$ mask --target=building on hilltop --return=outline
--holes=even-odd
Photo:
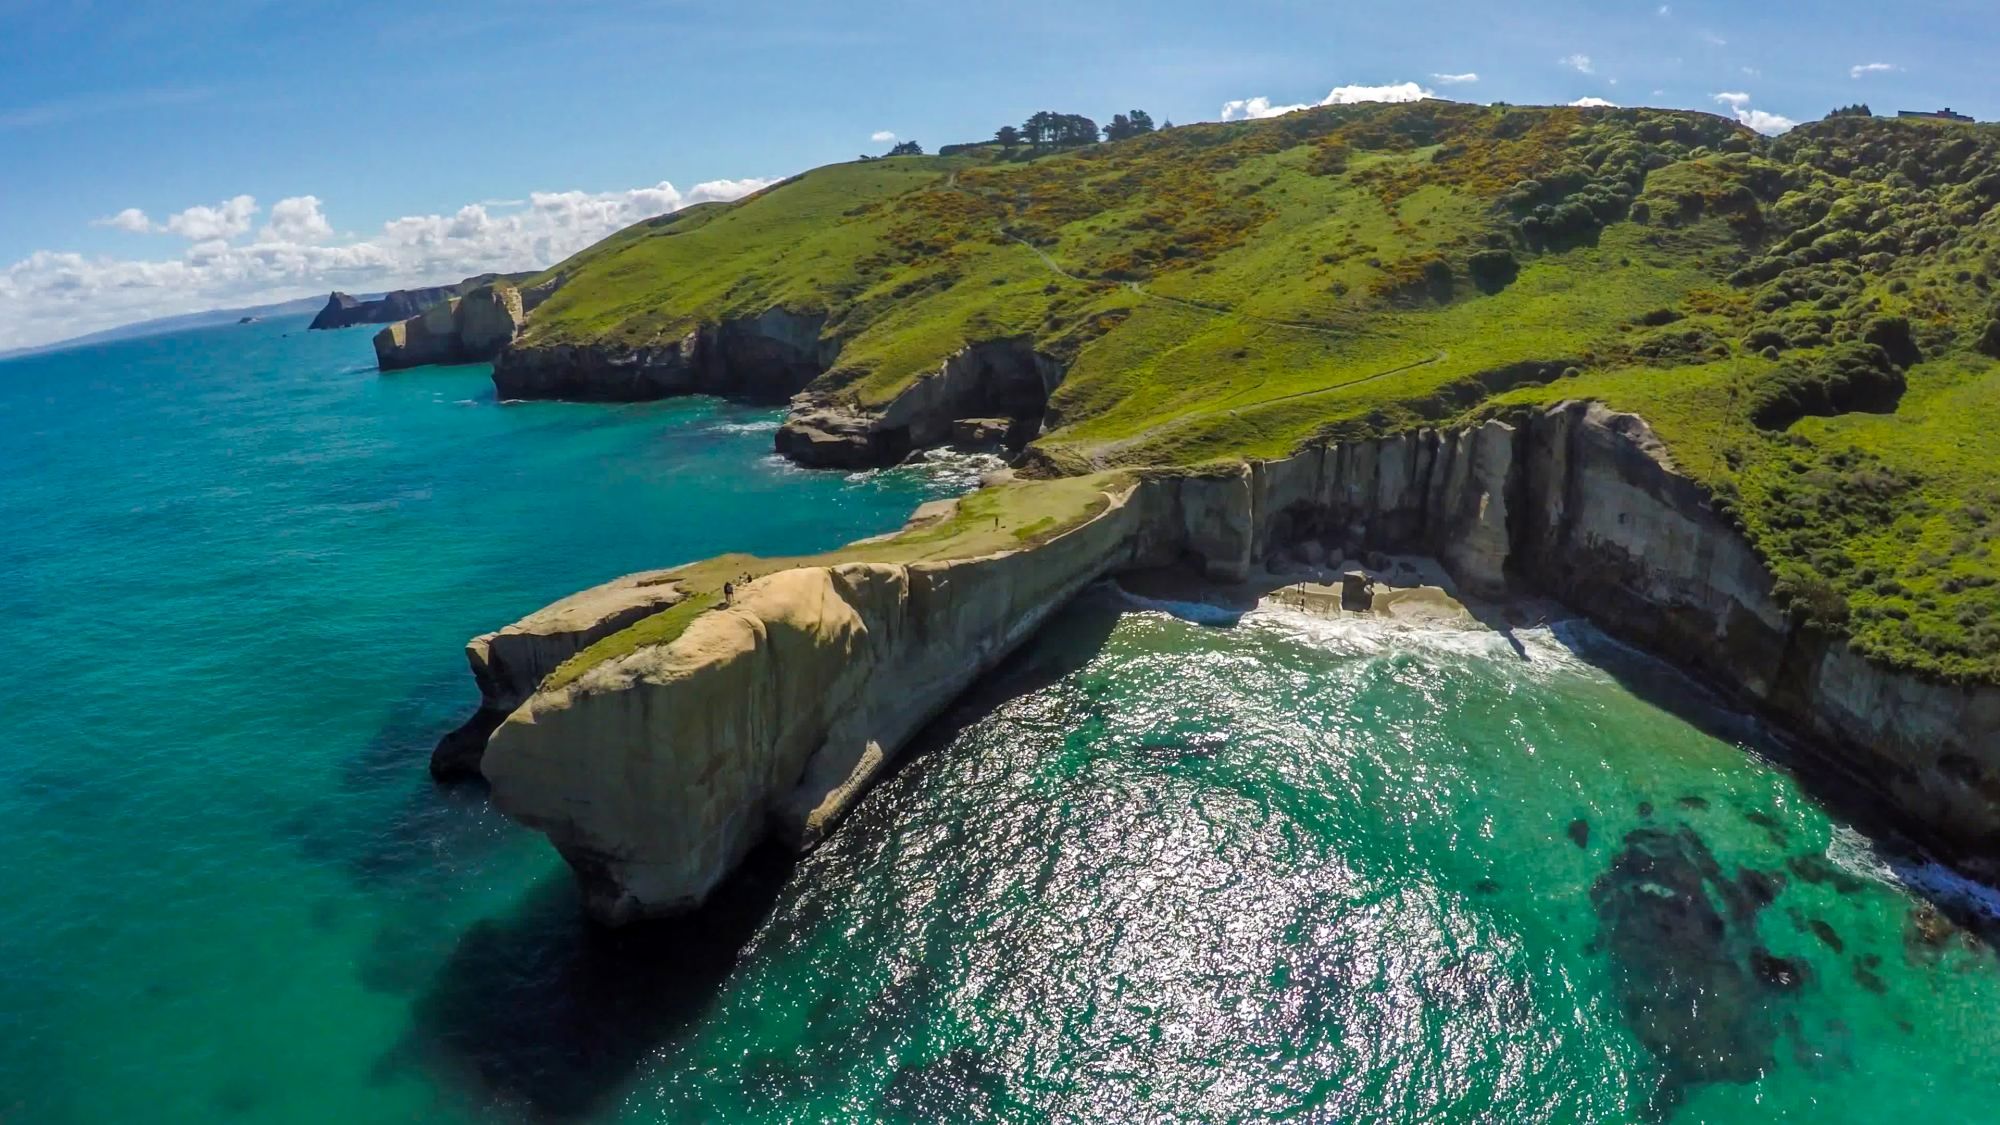
[[[1897,116],[1902,119],[1928,119],[1968,123],[1972,123],[1975,119],[1969,116],[1955,112],[1949,106],[1937,111],[1900,111]]]

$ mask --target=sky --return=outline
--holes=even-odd
[[[786,175],[912,139],[926,146],[981,138],[1042,108],[1106,119],[1134,106],[1176,123],[1258,116],[1321,102],[1435,96],[1482,102],[1649,105],[1717,112],[1771,134],[1856,101],[1882,112],[1949,105],[1983,119],[2000,118],[2000,89],[1989,81],[2000,33],[1996,0],[1723,2],[1719,0],[1399,0],[1395,3],[1032,0],[835,2],[556,0],[124,3],[0,0],[0,352],[165,314],[448,281],[484,271],[542,268],[630,222],[701,200],[733,198]]]

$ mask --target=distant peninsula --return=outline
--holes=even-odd
[[[481,286],[500,280],[518,281],[533,274],[508,275],[487,272],[450,285],[393,290],[373,299],[360,298],[338,291],[331,292],[324,306],[308,327],[309,330],[336,329],[359,325],[390,324],[415,318],[437,303],[461,296]]]

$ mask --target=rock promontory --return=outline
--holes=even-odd
[[[923,724],[1087,583],[1127,569],[1189,562],[1216,579],[1240,580],[1262,561],[1308,544],[1329,559],[1382,549],[1432,554],[1468,593],[1553,595],[1616,635],[1676,661],[1802,736],[1825,770],[1865,781],[1908,835],[1974,872],[2000,869],[2000,688],[1935,683],[1869,660],[1778,607],[1769,570],[1639,418],[1587,402],[1566,402],[1464,427],[1310,446],[1287,458],[1181,471],[1009,483],[969,495],[948,517],[932,511],[901,534],[807,561],[723,559],[665,572],[681,599],[615,632],[609,620],[536,646],[500,683],[488,654],[480,687],[488,716],[513,704],[482,749],[469,737],[459,759],[477,763],[502,811],[546,833],[576,871],[593,915],[612,922],[692,908],[767,834],[810,847]],[[561,652],[574,654],[528,685]]]

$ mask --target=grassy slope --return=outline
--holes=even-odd
[[[1310,439],[1449,422],[1475,413],[1587,394],[1648,416],[1684,466],[1722,497],[1772,564],[1793,607],[1883,659],[1945,678],[2000,680],[2000,563],[1990,551],[2000,527],[2000,369],[1974,347],[1997,306],[1989,287],[2000,270],[2000,130],[1844,119],[1815,124],[1773,143],[1703,114],[1430,104],[1328,108],[1262,122],[1199,126],[1075,152],[894,159],[823,167],[739,203],[639,225],[559,266],[572,280],[537,313],[524,343],[672,340],[699,322],[781,306],[825,312],[843,351],[819,388],[865,404],[882,404],[965,342],[1021,335],[1070,365],[1039,448],[1044,464],[1074,471],[1283,453]],[[1904,323],[1900,404],[1827,376],[1888,317]],[[1519,271],[1499,278],[1474,266],[1499,256]]]

